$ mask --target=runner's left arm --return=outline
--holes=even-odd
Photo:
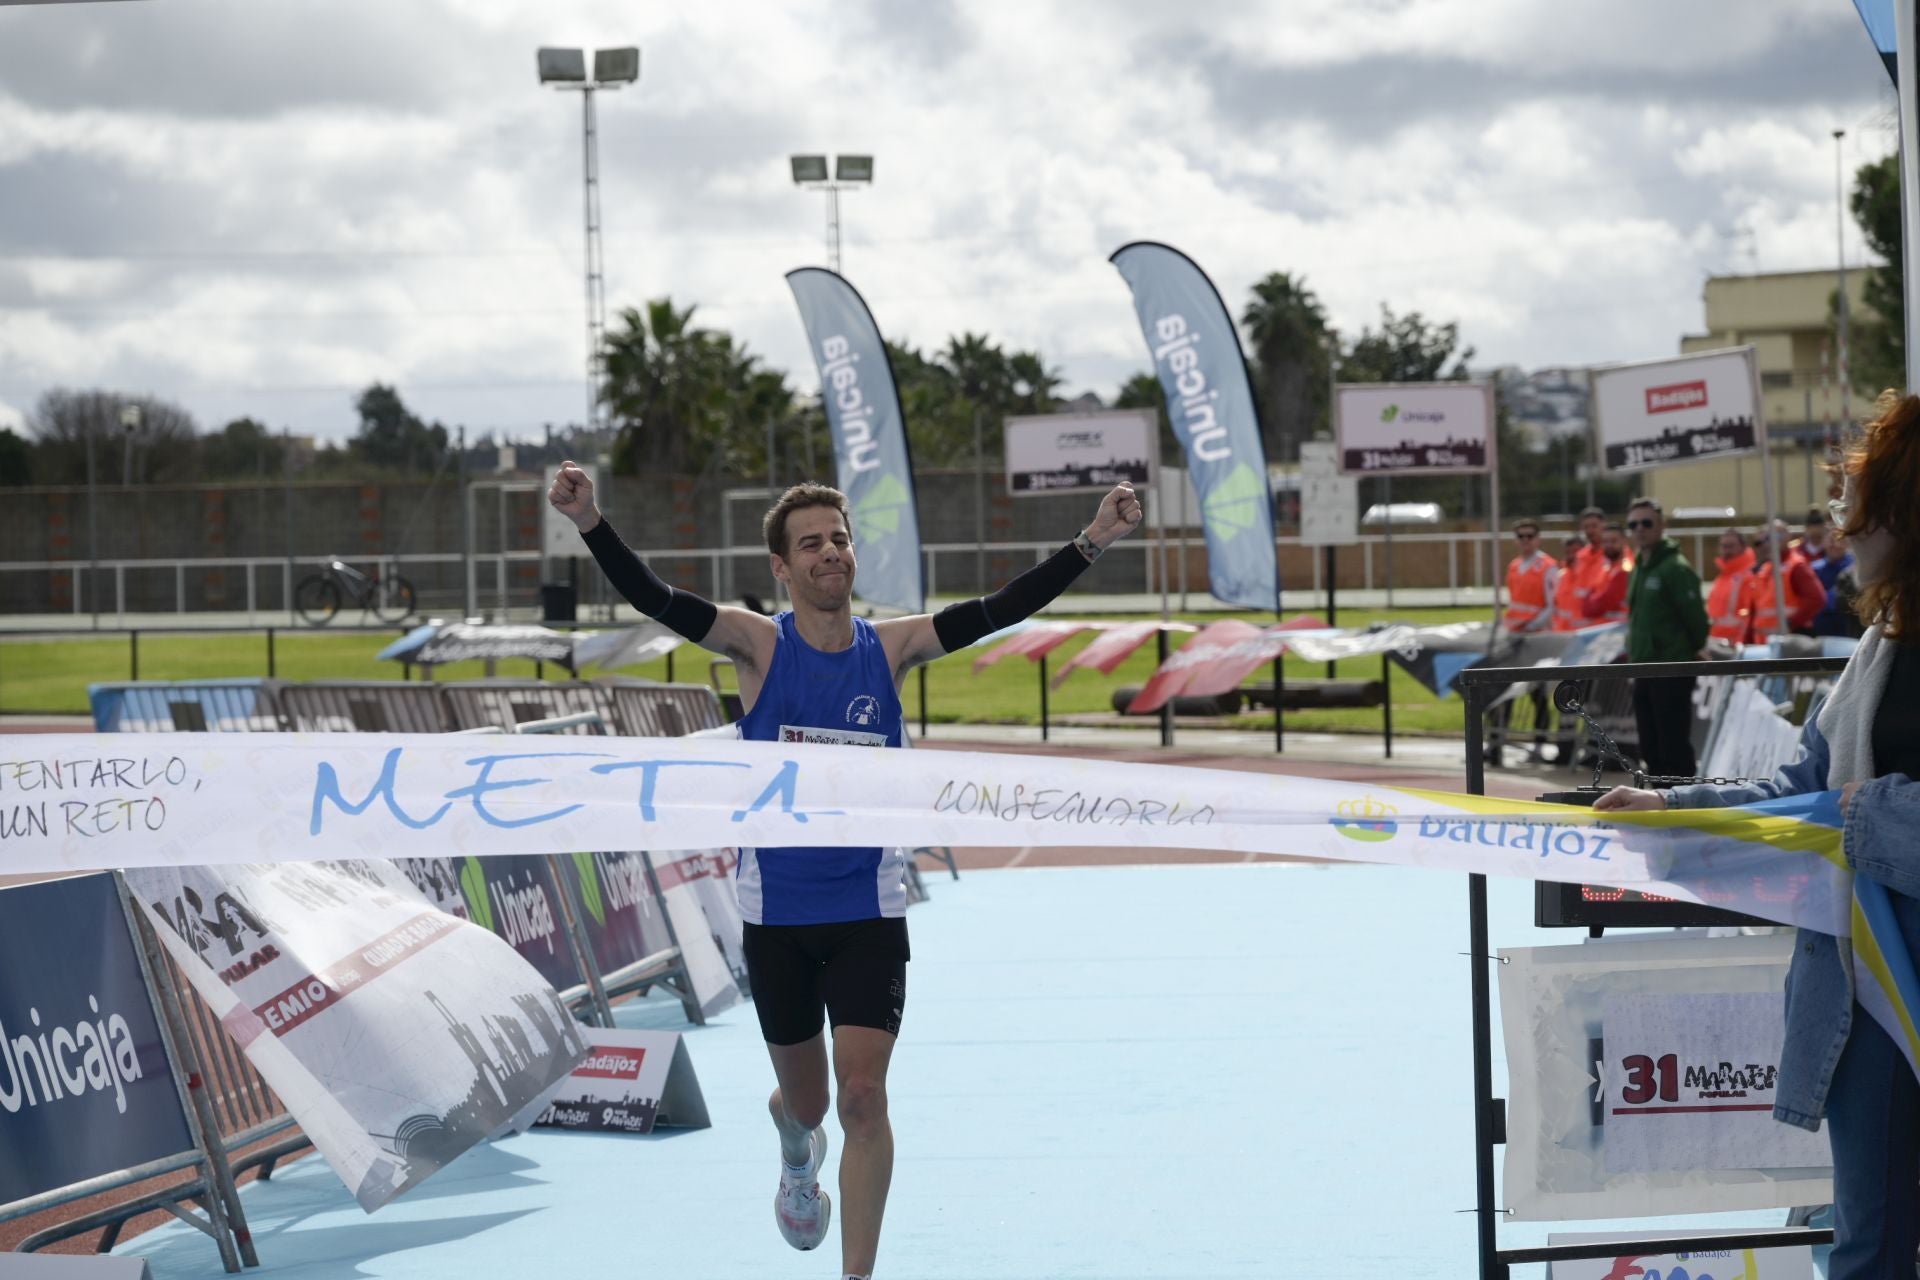
[[[1104,496],[1094,520],[1077,536],[1046,561],[1020,575],[990,595],[959,602],[939,612],[889,620],[876,624],[897,677],[912,667],[956,651],[1033,615],[1063,593],[1105,549],[1136,528],[1142,519],[1142,503],[1129,484],[1122,483]]]

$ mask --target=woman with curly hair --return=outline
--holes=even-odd
[[[1843,460],[1844,496],[1830,505],[1853,550],[1860,591],[1855,605],[1867,630],[1826,704],[1804,728],[1796,760],[1768,781],[1750,785],[1693,785],[1658,791],[1618,787],[1595,803],[1600,810],[1644,810],[1742,805],[1789,794],[1839,790],[1845,853],[1853,873],[1884,885],[1909,954],[1920,958],[1920,744],[1920,397],[1887,392]],[[1914,1280],[1920,1243],[1920,1082],[1898,1043],[1858,1003],[1852,950],[1848,940],[1801,930],[1787,980],[1786,1023],[1774,1113],[1777,1120],[1814,1131],[1827,1120],[1835,1170],[1835,1244],[1829,1261],[1828,1280]]]

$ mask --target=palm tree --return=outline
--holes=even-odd
[[[1052,413],[1056,406],[1056,394],[1064,382],[1057,369],[1048,369],[1039,352],[1017,352],[1007,360],[1006,366],[1014,408],[1019,414],[1034,415]]]
[[[693,326],[694,306],[677,310],[668,297],[647,302],[645,313],[627,307],[618,314],[622,328],[606,338],[603,398],[617,421],[618,433],[614,453],[616,471],[659,473],[684,471],[726,431],[725,410],[738,357],[728,337]]]
[[[1267,455],[1274,462],[1297,456],[1298,441],[1311,438],[1326,422],[1329,359],[1327,319],[1322,305],[1303,280],[1286,272],[1273,272],[1252,286],[1250,299],[1240,319],[1253,349],[1252,368],[1254,388],[1261,405]]]

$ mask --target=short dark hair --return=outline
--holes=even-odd
[[[1512,531],[1517,534],[1526,529],[1531,529],[1537,536],[1540,531],[1540,525],[1536,520],[1530,518],[1517,521],[1512,527]]]
[[[1604,510],[1597,506],[1588,506],[1579,513],[1579,519],[1583,521],[1588,518],[1592,517],[1604,519],[1606,514]]]
[[[1723,531],[1721,537],[1732,536],[1740,540],[1744,543],[1747,539],[1745,534],[1741,530],[1736,527],[1730,526]]]
[[[792,512],[813,507],[830,507],[838,511],[850,532],[852,527],[846,495],[834,488],[814,482],[804,482],[788,488],[767,512],[763,520],[763,534],[769,551],[784,559],[788,552],[787,518]]]
[[[1649,508],[1657,515],[1664,517],[1663,509],[1659,501],[1651,497],[1637,497],[1629,504],[1629,511],[1639,508]]]
[[[1826,522],[1824,513],[1818,507],[1810,508],[1804,522],[1805,526],[1824,526]]]
[[[1622,533],[1624,536],[1625,530],[1624,525],[1618,521],[1607,521],[1603,527],[1603,531],[1608,531]]]

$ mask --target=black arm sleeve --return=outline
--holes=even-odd
[[[707,636],[717,617],[717,606],[700,596],[672,587],[662,581],[624,542],[605,517],[582,537],[608,581],[636,608],[692,642],[699,643]]]
[[[993,594],[953,604],[934,616],[934,630],[946,652],[953,653],[992,633],[1030,617],[1062,594],[1089,566],[1089,562],[1072,542],[1051,558],[1015,578]]]

